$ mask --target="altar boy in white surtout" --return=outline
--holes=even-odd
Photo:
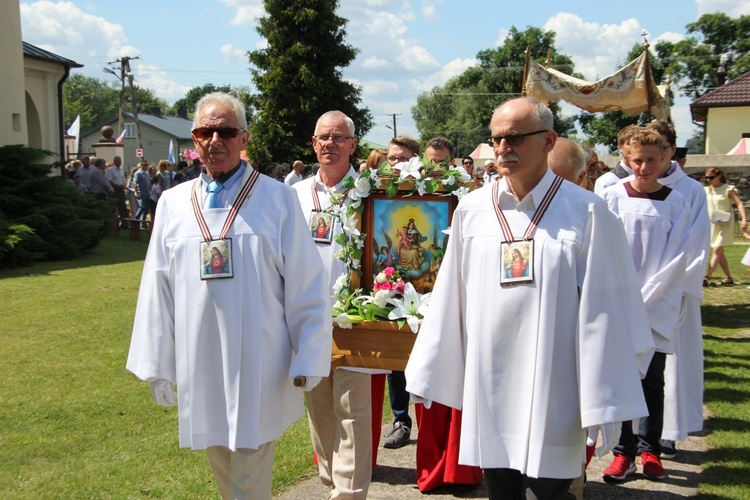
[[[197,102],[192,134],[193,141],[207,169],[197,178],[165,191],[157,207],[157,217],[144,266],[127,369],[151,385],[155,401],[164,406],[178,405],[181,448],[206,449],[222,498],[270,500],[275,442],[287,426],[304,416],[301,391],[292,384],[297,376],[307,391],[329,373],[332,331],[328,282],[297,199],[291,188],[260,174],[239,157],[249,141],[243,104],[229,94],[211,93]]]
[[[603,470],[604,481],[620,483],[636,472],[636,454],[640,459],[643,475],[652,480],[662,479],[667,475],[660,460],[664,407],[664,373],[667,354],[673,354],[678,327],[686,272],[686,249],[690,227],[690,206],[682,194],[658,182],[670,163],[665,160],[671,156],[657,131],[641,129],[633,134],[630,142],[629,157],[633,175],[608,188],[602,194],[611,211],[616,214],[623,224],[646,309],[656,348],[646,376],[641,383],[649,412],[648,417],[640,420],[636,434],[630,422],[623,422],[622,433],[611,465]]]
[[[603,433],[599,456],[616,443],[620,422],[648,414],[639,382],[651,359],[654,346],[622,226],[599,197],[555,176],[547,165],[547,154],[556,142],[551,111],[536,99],[522,98],[506,101],[494,112],[490,128],[499,171],[503,176],[497,183],[466,195],[454,211],[448,248],[424,320],[406,369],[407,389],[417,399],[463,409],[459,463],[483,467],[491,499],[526,498],[527,488],[539,499],[549,499],[566,492],[573,478],[580,475],[585,456],[586,431]],[[523,259],[527,273],[513,273],[511,263]]]

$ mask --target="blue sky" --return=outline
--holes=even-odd
[[[471,67],[479,51],[500,46],[512,25],[521,30],[531,25],[555,31],[558,50],[573,57],[577,69],[589,80],[613,73],[645,29],[652,44],[662,39],[677,41],[685,36],[685,25],[705,13],[720,11],[734,17],[750,13],[750,0],[633,0],[625,2],[538,0],[531,2],[499,2],[440,0],[340,0],[338,15],[347,19],[347,42],[361,50],[352,65],[344,70],[344,77],[363,87],[363,104],[370,108],[376,124],[365,138],[385,145],[394,132],[385,126],[392,124],[391,113],[397,113],[398,134],[418,136],[410,111],[418,95]],[[102,72],[107,63],[124,55],[141,57],[132,63],[137,84],[150,89],[171,104],[191,88],[208,83],[253,86],[245,52],[262,47],[265,41],[256,33],[257,18],[263,15],[262,0],[103,0],[39,1],[21,0],[23,40],[85,65],[78,72],[117,84],[116,78]],[[688,99],[678,99],[672,111],[681,145],[693,134]],[[565,111],[575,113],[575,107]]]

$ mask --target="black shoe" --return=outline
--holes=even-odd
[[[391,432],[386,437],[384,441],[383,448],[394,449],[402,447],[410,443],[410,428],[400,422],[396,422]]]
[[[677,451],[675,446],[675,442],[670,440],[660,440],[660,444],[662,449],[661,458],[671,460],[675,458],[677,454]]]

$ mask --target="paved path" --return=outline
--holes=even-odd
[[[600,459],[594,458],[587,471],[589,480],[584,489],[584,500],[619,499],[639,500],[644,499],[665,500],[688,497],[696,495],[701,473],[700,464],[705,460],[706,444],[706,435],[691,436],[684,442],[678,444],[678,456],[673,460],[662,461],[669,477],[661,481],[650,481],[640,475],[640,469],[635,478],[621,485],[612,485],[604,483],[601,478],[601,471],[608,466],[612,458],[611,454]],[[487,498],[486,486],[483,481],[479,487],[470,492],[455,491],[446,486],[423,495],[416,487],[415,455],[416,449],[416,432],[412,430],[412,444],[396,450],[380,448],[377,467],[373,471],[373,476],[368,498],[374,500],[396,500],[405,499],[437,500],[459,498]],[[322,485],[317,477],[312,477],[297,484],[293,489],[278,496],[276,500],[315,500],[328,498],[328,488]],[[384,435],[391,429],[389,424],[384,426],[381,435]]]

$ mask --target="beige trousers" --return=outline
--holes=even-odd
[[[272,480],[275,440],[260,446],[257,450],[240,448],[233,453],[229,448],[221,446],[208,447],[206,451],[221,495],[223,500],[271,500]]]
[[[319,476],[324,485],[333,487],[329,499],[366,499],[371,478],[372,466],[371,394],[371,374],[336,369],[311,391],[305,393],[313,448],[318,458]]]

